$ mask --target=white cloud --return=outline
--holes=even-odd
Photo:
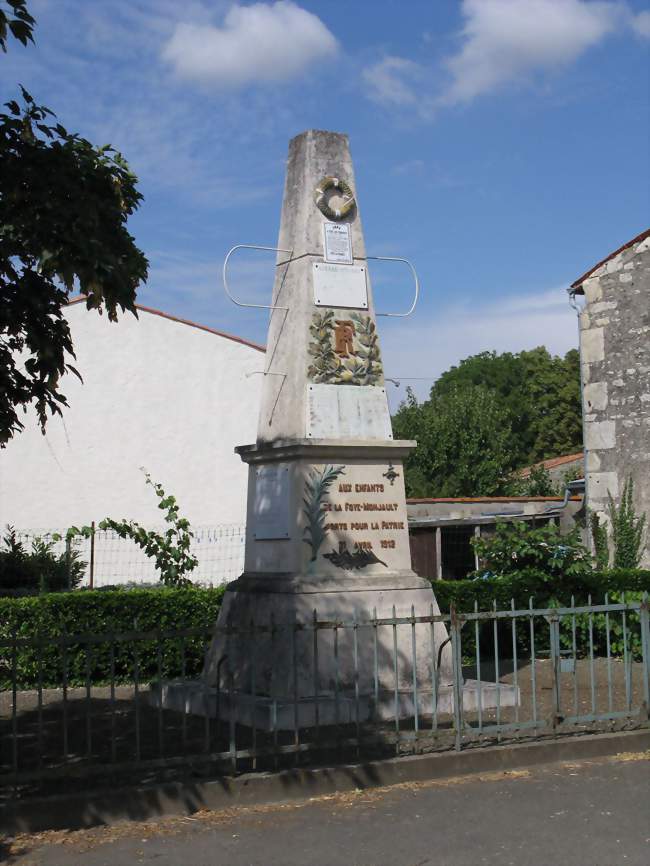
[[[227,13],[221,27],[205,23],[178,23],[161,53],[179,76],[224,88],[235,88],[251,84],[264,84],[288,81],[299,77],[310,64],[336,54],[338,47],[337,40],[317,16],[301,8],[289,0],[280,0],[274,3],[255,3],[249,6],[233,5]]]
[[[414,104],[417,100],[417,95],[413,86],[414,80],[419,77],[420,69],[416,63],[399,57],[387,56],[375,64],[363,70],[362,76],[367,86],[367,93],[370,98],[383,104],[404,106]]]
[[[635,32],[639,35],[646,38],[650,38],[650,11],[642,11],[632,18],[632,26]]]
[[[507,296],[479,305],[470,299],[457,303],[403,320],[383,320],[381,341],[386,375],[400,381],[399,389],[389,383],[391,407],[394,411],[405,394],[406,386],[411,386],[420,399],[426,398],[435,378],[464,358],[483,351],[516,352],[545,345],[552,354],[563,354],[578,345],[578,327],[575,312],[570,308],[566,291],[558,287],[548,291]]]
[[[633,30],[640,36],[650,37],[650,10],[633,15],[623,0],[462,0],[461,13],[464,23],[458,35],[458,50],[442,61],[442,69],[415,63],[406,57],[388,56],[363,70],[362,76],[368,97],[387,106],[411,109],[425,119],[431,119],[441,107],[467,103],[498,88],[525,81],[535,74],[554,71],[571,63],[612,34]]]
[[[441,98],[441,103],[450,104],[466,102],[499,86],[519,80],[533,70],[551,70],[575,60],[623,23],[627,15],[625,7],[616,2],[587,2],[583,0],[463,0],[462,11],[465,21],[462,31],[462,44],[459,52],[447,60],[446,65],[452,76],[451,84]]]

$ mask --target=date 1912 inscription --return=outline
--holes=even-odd
[[[371,512],[397,512],[400,508],[399,502],[353,501],[344,498],[338,502],[324,502],[322,507],[328,514],[330,520],[326,525],[326,529],[335,532],[356,533],[400,531],[406,528],[404,520],[381,519],[379,513],[375,519],[369,519]],[[338,494],[383,494],[387,492],[384,483],[364,483],[338,482]],[[382,549],[395,549],[397,545],[395,538],[380,538],[376,543]],[[363,538],[353,541],[358,550],[372,551],[373,546],[372,541]],[[352,515],[360,514],[356,520]],[[364,521],[361,515],[368,516]]]

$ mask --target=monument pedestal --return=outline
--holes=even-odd
[[[430,687],[424,688],[415,695],[412,690],[399,689],[396,700],[394,692],[381,692],[378,700],[372,695],[361,695],[358,700],[348,693],[337,696],[331,692],[299,697],[295,700],[208,687],[202,682],[167,681],[152,686],[152,704],[176,711],[199,716],[208,716],[226,723],[233,721],[237,724],[267,732],[354,724],[359,723],[390,723],[397,719],[410,719],[414,717],[416,705],[419,720],[431,719],[435,705],[438,717],[453,716],[455,700],[453,686],[441,685],[437,692],[437,701]],[[499,705],[502,709],[519,704],[519,690],[513,686],[484,681],[465,680],[462,689],[463,713],[476,713],[480,704],[483,712]]]
[[[216,686],[219,662],[226,657],[235,692],[253,693],[284,701],[325,692],[371,694],[374,690],[407,689],[431,687],[434,655],[439,684],[446,686],[452,683],[451,652],[444,623],[430,620],[440,613],[429,581],[417,576],[411,569],[401,458],[412,448],[412,442],[336,441],[306,439],[285,443],[261,444],[236,449],[250,466],[249,513],[245,573],[227,589],[204,673],[207,685]]]

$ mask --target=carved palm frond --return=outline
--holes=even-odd
[[[342,549],[338,551],[334,550],[324,555],[334,566],[346,570],[359,570],[371,564],[380,564],[387,568],[386,563],[378,558],[374,552],[365,548],[360,548],[356,543],[353,553],[347,549],[347,545]]]
[[[327,518],[327,512],[322,508],[323,502],[333,482],[340,476],[345,474],[345,466],[325,466],[321,473],[313,468],[305,483],[305,494],[303,498],[303,513],[306,519],[305,530],[303,540],[311,546],[312,553],[311,561],[316,560],[320,548],[327,534],[326,524]]]

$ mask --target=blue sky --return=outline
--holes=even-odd
[[[368,253],[409,257],[416,265],[422,282],[422,301],[412,319],[381,322],[386,374],[403,382],[393,393],[393,405],[409,382],[421,396],[427,393],[432,378],[467,355],[486,349],[516,351],[542,344],[559,353],[577,345],[577,325],[563,291],[579,274],[650,224],[649,93],[650,4],[645,0],[346,0],[252,3],[187,0],[32,0],[30,7],[37,20],[36,46],[24,49],[15,42],[1,60],[1,101],[14,97],[19,80],[67,126],[99,144],[110,142],[124,153],[138,177],[146,201],[129,226],[151,262],[150,281],[138,294],[141,303],[264,342],[266,314],[232,307],[223,296],[219,274],[225,253],[234,243],[276,243],[288,139],[309,127],[349,133]],[[233,280],[240,295],[263,302],[270,297],[274,269],[269,257],[249,255],[234,269]],[[372,269],[377,305],[386,310],[404,306],[410,287],[406,276],[386,265]]]

